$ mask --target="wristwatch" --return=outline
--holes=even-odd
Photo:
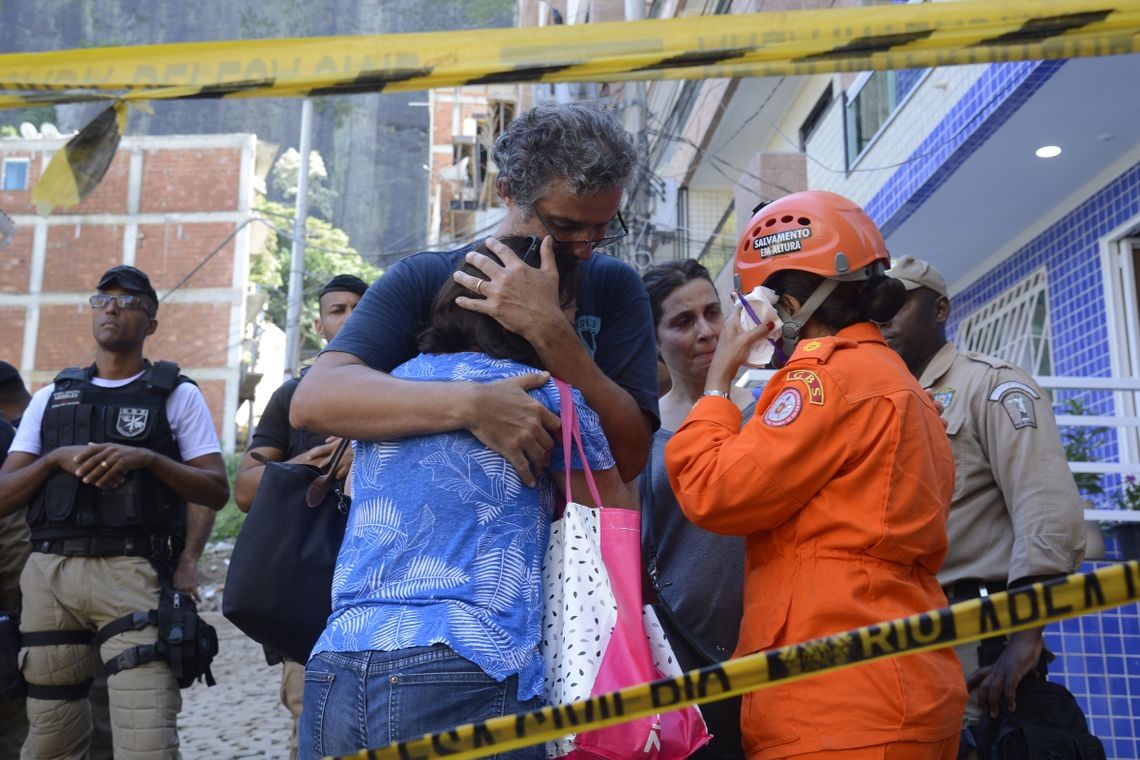
[[[717,390],[706,390],[702,393],[702,397],[718,397],[726,399],[730,399],[730,396],[728,392]]]

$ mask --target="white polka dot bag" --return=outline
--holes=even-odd
[[[641,591],[640,516],[637,510],[603,507],[596,509],[573,502],[570,486],[570,446],[578,445],[589,488],[596,504],[601,502],[582,447],[580,432],[569,387],[557,380],[560,395],[566,472],[566,507],[560,518],[553,522],[543,568],[545,602],[541,648],[546,664],[545,694],[548,705],[565,704],[680,673],[676,661],[651,608],[643,605]],[[573,760],[638,758],[676,760],[687,757],[711,739],[697,707],[637,719],[615,726],[581,732],[547,744],[548,756]]]

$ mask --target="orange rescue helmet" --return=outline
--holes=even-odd
[[[738,242],[734,264],[738,291],[748,293],[777,272],[790,269],[808,272],[839,281],[863,280],[890,267],[889,255],[882,236],[875,224],[859,206],[843,196],[828,191],[805,191],[791,194],[758,208]]]

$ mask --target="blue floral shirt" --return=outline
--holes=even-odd
[[[555,497],[552,475],[543,472],[536,488],[525,487],[505,458],[484,446],[464,430],[381,442],[356,442],[352,484],[353,501],[333,580],[333,612],[313,652],[390,651],[442,642],[498,680],[519,674],[518,698],[523,701],[543,694],[544,664],[538,648],[543,610],[541,569]],[[392,375],[406,379],[487,382],[533,372],[532,367],[475,353],[422,354],[395,369]],[[588,462],[594,470],[615,466],[597,417],[575,389],[574,395]],[[559,413],[559,393],[552,380],[530,394],[554,412]],[[551,470],[563,470],[563,452],[559,440],[552,457]]]

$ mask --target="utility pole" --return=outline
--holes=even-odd
[[[312,100],[306,97],[302,104],[300,146],[300,158],[298,178],[287,307],[285,373],[288,377],[296,377],[300,361],[300,324],[305,268],[304,258],[308,202],[309,162],[311,141]]]
[[[648,173],[649,166],[638,166],[627,201],[627,213],[633,226],[631,238],[625,244],[626,257],[629,262],[640,268],[648,242],[645,238],[648,227],[648,213],[649,209],[648,184],[641,177],[642,172]],[[641,81],[623,83],[624,105],[623,124],[635,139],[640,162],[647,159],[646,114],[647,105],[645,83]],[[645,20],[645,0],[624,0],[625,20],[631,22]]]

